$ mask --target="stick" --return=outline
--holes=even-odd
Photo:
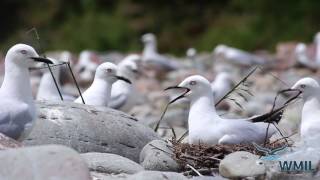
[[[199,176],[204,176],[199,172],[195,169],[195,168],[188,164],[186,165],[191,169]]]
[[[252,70],[238,83],[225,95],[214,105],[216,106],[222,102],[220,101],[222,101],[229,95],[239,86],[244,82],[246,81],[248,77],[252,75],[256,70],[258,67],[257,65],[253,70]]]
[[[69,61],[66,63],[71,74],[74,82],[77,88],[79,94],[81,98],[83,104],[85,104],[85,102],[80,89],[75,77],[74,74],[70,65],[70,62]]]
[[[62,101],[64,100],[61,92],[59,88],[56,80],[54,76],[51,68],[49,64],[47,64],[47,66],[53,79],[54,83],[56,87],[60,97]]]
[[[35,33],[37,41],[40,51],[43,55],[44,58],[46,58],[46,56],[44,50],[42,48],[40,41],[40,37],[38,33],[36,28],[34,27],[28,31],[27,30],[27,34],[31,32],[32,30]],[[63,97],[59,88],[56,80],[54,76],[51,68],[49,64],[47,63],[46,63],[52,77],[57,90],[62,101],[63,101]]]

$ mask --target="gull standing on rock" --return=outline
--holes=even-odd
[[[118,71],[117,67],[115,64],[108,62],[100,64],[96,70],[95,76],[93,82],[89,88],[83,93],[83,97],[85,102],[85,104],[89,105],[100,106],[108,106],[109,99],[110,99],[112,84],[118,80],[122,80],[128,83],[132,83],[127,79],[123,77],[117,75]],[[80,97],[75,100],[76,103],[82,103],[82,101],[81,97]]]
[[[161,55],[157,52],[157,43],[155,35],[151,33],[149,33],[142,36],[142,42],[144,43],[144,47],[142,55],[142,58],[143,62],[152,67],[158,70],[166,71],[170,71],[175,70],[179,68],[179,63],[168,57]]]
[[[188,77],[177,86],[167,88],[166,90],[171,89],[184,89],[186,92],[179,96],[170,102],[171,103],[175,102],[178,99],[185,97],[189,99],[191,104],[190,108],[188,121],[189,131],[189,143],[191,144],[204,143],[213,145],[216,144],[228,144],[251,143],[253,142],[260,143],[264,142],[268,124],[263,122],[253,123],[258,118],[270,118],[263,115],[245,119],[222,119],[217,113],[214,105],[214,101],[211,86],[209,81],[203,77],[198,75]],[[276,131],[275,127],[271,124],[268,131],[267,138],[270,138]],[[277,115],[272,118],[279,118]]]
[[[320,135],[320,125],[319,121],[320,113],[320,87],[317,81],[311,78],[307,77],[299,80],[290,88],[292,89],[301,91],[304,103],[302,111],[301,120],[300,134],[303,140],[312,137],[316,137],[316,135]]]
[[[137,94],[135,91],[134,84],[129,84],[127,82],[121,81],[117,81],[112,85],[111,98],[109,103],[109,107],[120,110],[126,112],[130,111],[132,107],[136,104],[137,100]],[[138,75],[138,67],[136,63],[134,61],[124,59],[126,60],[124,60],[118,64],[118,71],[119,75],[130,80],[133,83],[135,83],[134,82]]]
[[[50,60],[44,58],[40,58],[34,49],[30,46],[23,44],[17,44],[10,48],[7,53],[5,59],[5,73],[4,80],[0,89],[0,132],[14,139],[18,140],[22,140],[31,130],[33,123],[36,118],[36,108],[34,103],[30,81],[29,70],[31,66],[35,65],[35,61],[48,63],[53,64]]]

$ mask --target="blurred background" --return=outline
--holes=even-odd
[[[278,42],[295,41],[310,42],[320,27],[319,21],[320,17],[320,0],[297,0],[293,1],[285,0],[281,1],[277,0],[226,0],[222,1],[198,0],[178,0],[174,1],[168,0],[157,1],[139,0],[121,0],[117,1],[105,0],[45,0],[41,1],[25,0],[1,0],[0,5],[0,16],[2,25],[0,29],[0,49],[5,50],[17,42],[25,41],[29,29],[35,26],[40,34],[42,45],[46,50],[57,50],[66,49],[76,53],[84,49],[93,49],[98,51],[115,50],[126,52],[139,51],[142,47],[140,40],[141,35],[147,32],[153,32],[158,38],[159,50],[178,55],[183,54],[188,47],[194,47],[200,51],[211,51],[219,43],[225,44],[249,51],[264,49],[274,51]]]

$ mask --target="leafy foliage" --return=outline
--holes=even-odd
[[[184,53],[188,47],[193,46],[201,50],[212,50],[215,45],[222,43],[249,50],[264,48],[273,49],[277,42],[294,40],[305,41],[311,41],[314,35],[320,28],[318,20],[320,16],[318,9],[320,1],[316,0],[296,0],[292,1],[286,0],[281,1],[275,0],[230,0],[222,1],[196,0],[178,0],[174,1],[168,0],[157,1],[135,0],[121,0],[117,1],[105,0],[70,0],[66,1],[60,0],[45,0],[41,1],[25,0],[2,0],[0,4],[0,16],[2,25],[0,29],[0,47],[6,48],[14,43],[23,41],[25,37],[25,32],[34,26],[39,30],[46,47],[50,49],[59,49],[64,48],[75,51],[79,51],[85,48],[100,50],[115,50],[129,51],[141,49],[140,36],[146,32],[154,32],[159,38],[159,50],[171,53]]]

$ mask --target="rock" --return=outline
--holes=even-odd
[[[86,154],[81,154],[81,155],[87,163],[90,170],[91,171],[95,171],[104,173],[109,174],[118,174],[122,173],[133,174],[144,170],[142,166],[133,161],[121,156],[115,154],[105,153],[84,153]]]
[[[287,180],[291,179],[295,180],[298,179],[307,180],[316,179],[320,179],[319,167],[320,163],[320,145],[319,140],[320,136],[312,136],[299,141],[295,141],[295,144],[291,147],[284,150],[277,154],[279,157],[276,161],[272,161],[268,163],[265,163],[267,168],[266,178],[271,179],[282,179]],[[288,166],[284,166],[280,167],[280,163],[285,164],[283,163],[288,163]],[[295,166],[294,163],[298,163],[298,166]],[[300,167],[300,162],[304,164]],[[293,170],[296,169],[296,171]]]
[[[15,148],[22,147],[22,144],[19,142],[11,138],[4,135],[5,134],[0,133],[0,150],[4,150],[12,148]]]
[[[96,107],[73,103],[59,102],[37,102],[38,112],[38,119],[32,132],[23,142],[26,145],[60,144],[71,147],[81,153],[92,152],[114,153],[128,158],[137,162],[139,159],[139,154],[142,148],[149,142],[155,139],[159,139],[158,135],[151,129],[138,122],[132,117],[118,111],[103,107]]]
[[[163,140],[153,140],[145,146],[142,150],[140,154],[140,164],[147,170],[168,171],[177,171],[179,170],[179,166],[175,160],[167,153],[172,153],[171,149],[168,148],[168,143]]]
[[[190,179],[188,180],[226,180],[228,179],[221,177],[223,176],[217,176],[219,175],[215,176],[199,176],[193,177]]]
[[[91,173],[92,177],[93,180],[189,180],[181,174],[173,172],[169,172],[149,171],[142,171],[140,172],[132,175],[124,174],[119,174],[113,175],[115,174],[109,174],[97,173],[95,172]]]
[[[128,176],[127,179],[134,180],[187,180],[187,178],[181,174],[173,172],[168,172],[150,171],[143,171],[136,174]]]
[[[266,169],[263,163],[258,163],[256,162],[260,162],[259,157],[259,156],[243,151],[240,151],[229,154],[220,162],[219,168],[219,172],[223,177],[230,178],[235,178],[252,177],[256,177],[256,176],[265,174]]]
[[[71,180],[89,180],[90,178],[89,170],[86,165],[86,164],[77,152],[69,148],[63,146],[57,145],[48,145],[46,146],[30,147],[14,149],[0,151],[0,157],[1,161],[0,168],[0,179],[24,179],[41,180],[48,179]]]
[[[92,179],[93,180],[121,180],[126,179],[129,175],[124,173],[118,174],[109,174],[93,171],[90,172]]]

